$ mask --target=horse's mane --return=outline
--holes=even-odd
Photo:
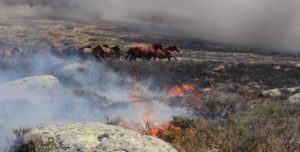
[[[157,49],[161,49],[164,50],[164,48],[162,44],[160,43],[155,43],[157,44],[152,44],[153,47]]]

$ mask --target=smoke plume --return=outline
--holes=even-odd
[[[105,67],[102,63],[84,62],[74,59],[70,60],[58,58],[47,53],[42,55],[41,53],[36,55],[8,58],[3,61],[1,57],[1,64],[11,64],[8,69],[1,69],[0,78],[0,115],[0,151],[3,151],[8,145],[12,144],[13,136],[14,138],[12,129],[16,129],[20,127],[36,127],[61,123],[84,122],[94,121],[106,123],[106,117],[113,119],[117,118],[121,116],[131,123],[139,123],[141,122],[145,108],[135,103],[129,93],[134,87],[142,85],[144,89],[141,93],[142,98],[144,98],[155,107],[155,112],[163,119],[168,120],[177,115],[186,114],[186,110],[182,108],[171,107],[164,103],[158,101],[159,97],[168,95],[167,92],[160,90],[152,90],[148,87],[151,81],[139,82],[134,80],[129,76],[125,74],[121,75],[114,72]],[[35,88],[35,83],[42,82],[42,86],[46,83],[52,83],[48,80],[42,80],[34,81],[26,87],[22,87],[20,83],[28,83],[29,80],[22,80],[15,84],[13,80],[37,75],[54,75],[60,82],[58,86],[54,88]]]
[[[279,0],[229,0],[225,1],[221,0],[191,0],[187,1],[177,0],[91,0],[87,1],[77,0],[57,0],[53,1],[41,0],[1,0],[0,11],[0,18],[4,19],[24,17],[37,17],[60,18],[65,18],[83,21],[96,21],[101,18],[116,22],[126,23],[130,25],[134,25],[147,32],[153,34],[164,34],[178,37],[229,43],[251,46],[264,47],[287,51],[295,51],[300,50],[300,31],[298,27],[300,26],[300,17],[299,13],[300,2],[296,0],[289,0],[285,1]]]

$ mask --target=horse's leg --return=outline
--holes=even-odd
[[[178,60],[176,56],[175,55],[174,58],[177,62]]]
[[[130,54],[129,53],[125,56],[125,60],[127,60],[129,58]]]
[[[152,56],[154,57],[154,61],[155,61],[157,57],[156,56]]]
[[[129,59],[129,61],[132,61],[133,60],[133,56],[131,55]]]

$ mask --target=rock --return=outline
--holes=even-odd
[[[299,68],[300,68],[300,63],[296,64],[296,67]]]
[[[224,71],[225,70],[225,66],[224,65],[220,65],[218,66],[212,70],[217,72],[221,71]]]
[[[75,151],[88,152],[113,152],[111,151],[120,152],[175,152],[177,151],[169,144],[157,138],[139,134],[139,133],[118,127],[99,123],[77,123],[73,124],[63,125],[58,125],[42,128],[34,129],[29,132],[21,137],[19,146],[15,146],[15,151],[21,151],[27,148],[28,149],[33,152],[47,151],[52,152],[71,152]]]
[[[290,88],[285,89],[286,92],[291,93],[296,93],[300,91],[300,86],[296,87]]]
[[[55,77],[51,75],[42,75],[38,76],[33,76],[20,79],[8,82],[5,83],[0,85],[0,91],[5,90],[10,90],[35,89],[54,89],[58,87],[59,85],[59,80]]]
[[[277,88],[275,89],[264,91],[263,90],[262,95],[265,97],[280,97],[282,94],[281,90]]]
[[[216,72],[205,69],[201,71],[201,74],[204,75],[210,76],[214,76],[218,77],[220,74]]]
[[[296,93],[298,94],[295,94],[290,97],[289,98],[289,102],[293,104],[298,103],[300,103],[300,93]]]
[[[281,67],[279,66],[274,66],[274,69],[277,70],[281,70]]]

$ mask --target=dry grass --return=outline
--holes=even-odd
[[[282,152],[299,151],[300,147],[300,105],[268,105],[270,106],[263,107],[250,111],[237,113],[230,116],[229,120],[223,121],[215,121],[199,118],[189,118],[177,117],[173,119],[173,124],[182,128],[183,128],[183,133],[175,135],[176,141],[174,144],[179,150],[183,152],[218,151],[239,151],[243,152],[248,151],[250,152],[259,151],[263,152],[272,151]],[[194,128],[194,132],[190,132],[190,128]]]

